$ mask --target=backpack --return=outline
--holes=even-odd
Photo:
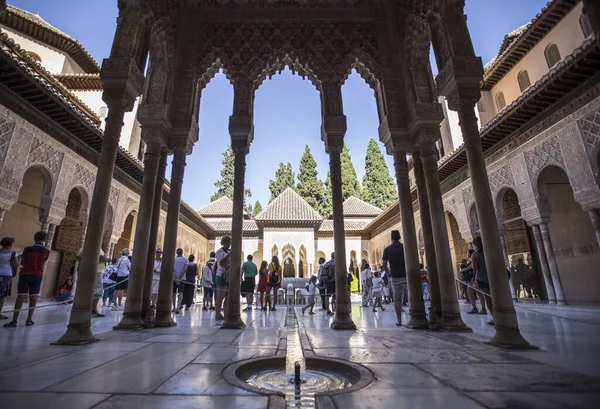
[[[322,275],[322,277],[326,277],[326,282],[329,283],[335,282],[335,265],[334,263],[330,261],[322,265],[323,270]]]
[[[276,269],[274,265],[274,267],[273,271],[269,274],[268,282],[272,285],[278,285],[279,283],[279,267],[278,265]]]

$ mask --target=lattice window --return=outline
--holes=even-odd
[[[583,34],[585,38],[587,38],[591,36],[593,32],[590,22],[586,15],[581,15],[579,21],[580,26]]]
[[[503,92],[500,92],[496,94],[496,103],[498,111],[500,111],[506,107],[506,103],[505,98]]]
[[[557,45],[553,43],[546,47],[545,51],[545,55],[548,67],[551,68],[557,64],[561,59],[561,57],[560,52]]]
[[[527,70],[523,70],[518,73],[517,79],[521,92],[525,91],[531,84],[529,76]]]

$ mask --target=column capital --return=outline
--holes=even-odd
[[[135,100],[142,92],[145,79],[144,75],[133,58],[127,57],[112,57],[103,60],[100,76],[104,86],[103,99],[111,109],[114,106],[121,106],[127,111],[132,111]]]
[[[137,118],[142,126],[161,126],[167,129],[171,129],[171,122],[168,115],[170,107],[168,103],[148,103],[143,100],[138,109]]]
[[[398,151],[411,152],[414,150],[415,146],[413,139],[407,129],[402,127],[392,127],[385,117],[381,122],[379,128],[379,136],[380,140],[386,147],[386,152],[391,155]]]
[[[347,119],[345,115],[327,115],[323,117],[322,130],[322,139],[325,144],[327,152],[340,152],[343,148],[345,135],[347,131]]]

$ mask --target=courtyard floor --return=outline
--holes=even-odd
[[[330,318],[319,311],[315,316],[303,315],[298,311],[300,337],[310,340],[302,345],[305,354],[345,359],[364,365],[374,373],[376,380],[363,390],[334,397],[327,409],[480,408],[597,408],[600,396],[600,311],[565,308],[561,309],[522,304],[517,310],[523,335],[540,350],[509,351],[486,345],[494,330],[486,324],[487,317],[466,314],[467,306],[461,302],[463,318],[475,333],[457,334],[434,332],[419,332],[397,327],[392,307],[377,313],[361,307],[359,297],[353,299],[353,317],[359,330],[338,332],[329,329]],[[102,341],[83,347],[49,346],[64,333],[71,308],[63,306],[53,306],[36,310],[34,327],[24,327],[24,316],[17,329],[0,328],[0,407],[4,409],[23,408],[107,409],[134,408],[156,409],[229,408],[257,409],[269,407],[269,398],[234,387],[221,377],[222,370],[230,363],[249,358],[285,354],[284,328],[285,306],[274,312],[241,313],[248,327],[243,330],[222,330],[214,324],[212,312],[204,312],[198,307],[175,317],[178,326],[131,332],[113,332],[111,327],[119,321],[122,312],[106,311],[107,317],[93,320],[93,331]]]

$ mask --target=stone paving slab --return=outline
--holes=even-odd
[[[114,396],[98,405],[93,409],[130,409],[134,408],[155,409],[188,409],[211,408],[227,409],[232,408],[255,409],[263,409],[267,408],[268,402],[268,397],[256,396],[176,396],[154,395],[120,395]]]
[[[600,393],[567,393],[563,392],[559,393],[537,392],[471,392],[465,394],[490,409],[503,409],[507,408],[514,409],[569,409],[598,408],[600,400]]]

